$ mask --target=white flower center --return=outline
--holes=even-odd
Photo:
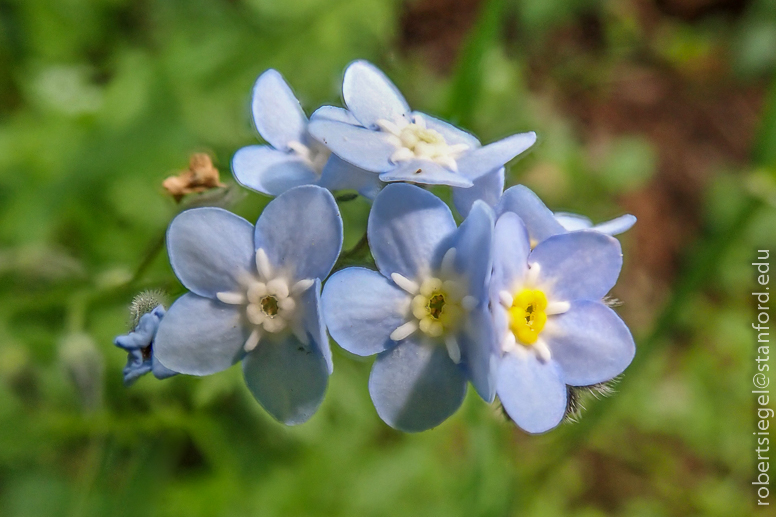
[[[456,250],[452,247],[444,256],[439,276],[428,276],[419,283],[409,279],[398,273],[394,273],[390,276],[396,284],[411,295],[410,312],[408,320],[391,333],[390,338],[395,341],[403,340],[418,330],[430,338],[443,338],[450,358],[457,364],[461,359],[460,348],[455,337],[455,331],[463,320],[463,316],[477,305],[477,300],[466,293],[465,282],[455,272],[453,265]]]
[[[274,274],[265,251],[259,248],[256,252],[257,277],[249,276],[240,280],[244,290],[236,292],[219,292],[215,295],[220,302],[233,305],[245,305],[245,317],[253,328],[251,333],[244,345],[245,352],[249,352],[257,346],[264,333],[278,333],[290,328],[302,343],[307,343],[306,332],[301,327],[297,309],[297,297],[314,284],[314,280],[308,279],[301,280],[290,286],[286,277],[281,274]]]
[[[415,115],[413,122],[407,122],[403,117],[394,122],[382,118],[376,122],[381,130],[390,134],[390,141],[398,148],[390,157],[392,162],[397,163],[414,159],[421,159],[433,161],[457,173],[457,164],[456,159],[464,152],[471,148],[466,144],[457,144],[449,145],[442,134],[437,131],[426,127],[426,123],[421,115]]]
[[[328,160],[331,154],[330,150],[318,142],[314,142],[309,146],[297,141],[292,141],[287,144],[289,148],[307,164],[316,174],[320,176],[324,167]]]

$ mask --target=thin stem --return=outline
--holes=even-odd
[[[137,282],[151,265],[158,254],[164,247],[166,235],[166,229],[162,232],[155,239],[149,247],[147,252],[144,258],[127,284],[131,285]]]

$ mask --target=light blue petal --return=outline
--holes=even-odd
[[[395,166],[390,160],[391,155],[396,151],[396,146],[389,141],[390,134],[384,132],[367,129],[340,122],[323,119],[316,119],[309,124],[308,129],[312,135],[342,159],[360,168],[375,172],[383,172],[391,169]]]
[[[477,299],[479,303],[487,305],[488,301],[488,292],[487,287],[490,280],[492,265],[492,249],[494,218],[492,210],[483,201],[476,201],[469,215],[455,232],[452,245],[456,250],[454,265],[457,272],[465,275],[468,282],[468,294]]]
[[[635,216],[627,214],[595,226],[592,229],[608,235],[618,235],[628,230],[635,224],[637,220]]]
[[[346,123],[352,125],[360,125],[357,119],[346,109],[332,106],[322,106],[313,113],[310,118],[311,121],[318,119],[334,121]]]
[[[243,361],[243,372],[246,384],[253,395],[266,411],[277,420],[287,425],[294,425],[306,422],[317,410],[323,400],[327,386],[329,374],[326,361],[318,351],[303,344],[291,334],[286,333],[278,338],[272,337],[264,338],[252,352],[248,353]]]
[[[484,175],[473,181],[473,186],[469,188],[453,188],[453,201],[456,209],[463,217],[467,216],[472,206],[476,200],[481,200],[491,207],[495,207],[498,203],[500,199],[504,188],[505,178],[505,170],[503,167],[490,173]]]
[[[389,337],[392,332],[407,321],[407,311],[410,296],[377,272],[362,268],[346,268],[334,274],[326,283],[322,296],[324,317],[332,338],[344,349],[359,356],[367,356],[382,352],[396,344]]]
[[[331,193],[327,190],[317,186],[308,185],[294,188],[277,197],[267,205],[257,222],[255,232],[255,249],[263,248],[267,255],[272,266],[286,270],[293,280],[324,278],[328,275],[339,255],[342,246],[343,234],[342,220],[336,203]]]
[[[509,353],[502,358],[499,366],[497,394],[508,415],[519,427],[530,433],[543,433],[557,426],[563,418],[566,408],[567,389],[562,379],[558,365],[551,361],[544,363],[537,359],[534,353],[528,353],[523,356]]]
[[[528,258],[531,251],[528,233],[521,219],[515,214],[510,211],[500,216],[495,224],[493,254],[493,274],[491,280],[492,303],[498,303],[498,294],[502,289],[512,294],[514,289],[521,287],[528,270]]]
[[[374,198],[380,190],[383,184],[378,178],[378,174],[358,168],[341,159],[335,155],[331,155],[323,169],[318,185],[333,191],[347,189],[353,189],[358,191],[362,195],[370,199]]]
[[[437,344],[419,343],[410,337],[399,345],[379,355],[373,366],[369,381],[369,392],[379,416],[391,427],[407,432],[418,432],[433,428],[441,423],[450,416],[461,406],[466,390],[466,380],[462,371],[449,357],[445,347]]]
[[[498,355],[492,318],[488,307],[485,305],[470,312],[463,329],[455,335],[462,354],[462,363],[468,372],[470,381],[481,398],[489,403],[494,400],[496,387],[496,373],[498,361]]]
[[[278,151],[267,146],[250,146],[239,149],[232,158],[232,169],[236,180],[242,185],[250,189],[272,196],[276,196],[296,186],[317,183],[318,176],[302,158],[295,154]]]
[[[594,226],[591,220],[586,217],[571,213],[557,212],[554,214],[557,221],[568,231],[575,231],[585,229],[591,229],[609,235],[616,235],[624,232],[631,228],[636,222],[636,218],[633,215],[627,214]]]
[[[592,221],[588,218],[584,216],[576,214],[563,212],[555,212],[554,215],[555,219],[561,224],[566,231],[575,231],[592,228],[593,224]]]
[[[417,112],[413,112],[413,117],[422,117],[426,123],[426,127],[440,133],[445,139],[447,145],[462,144],[466,144],[472,149],[479,148],[481,144],[477,138],[464,130],[458,128],[451,124],[423,113]]]
[[[473,185],[472,181],[458,173],[452,171],[441,165],[429,160],[416,159],[416,160],[403,161],[398,164],[392,169],[379,175],[380,180],[386,182],[410,182],[418,184],[445,185],[467,188]]]
[[[554,215],[544,204],[534,192],[522,185],[518,185],[509,188],[504,193],[497,207],[497,213],[512,212],[518,215],[523,221],[528,231],[531,241],[535,244],[555,235],[566,233],[562,225],[556,220]]]
[[[400,183],[387,185],[376,198],[369,216],[367,233],[371,251],[380,272],[388,279],[394,271],[412,280],[421,273],[425,273],[434,265],[439,264],[444,253],[451,245],[443,246],[445,240],[451,238],[457,226],[449,209],[437,196],[414,185]]]
[[[628,328],[615,312],[601,303],[590,301],[577,301],[572,303],[568,312],[549,318],[542,336],[546,341],[551,352],[552,359],[560,365],[563,373],[563,380],[568,384],[576,386],[585,386],[607,381],[622,373],[631,362],[635,354],[635,343]]]
[[[323,313],[321,295],[321,279],[316,279],[313,286],[300,295],[300,299],[303,312],[303,328],[311,344],[323,357],[327,365],[329,374],[333,373],[333,361]]]
[[[584,230],[555,236],[540,242],[527,259],[532,268],[535,263],[540,266],[539,280],[549,291],[548,298],[555,301],[600,300],[608,293],[615,284],[622,266],[622,255],[620,243],[613,237],[591,230]]]
[[[177,375],[179,373],[165,367],[158,359],[154,353],[151,358],[151,371],[153,375],[156,379],[161,380]]]
[[[511,136],[464,154],[457,161],[459,171],[471,179],[475,179],[494,170],[504,166],[508,162],[531,147],[536,142],[536,135],[533,131]]]
[[[252,272],[255,268],[253,244],[253,225],[241,217],[220,208],[209,207],[186,210],[174,218],[167,231],[167,245],[169,258],[173,271],[186,288],[198,295],[213,298],[218,292],[235,290],[240,285],[238,281],[245,273]]]
[[[251,330],[244,326],[240,307],[225,304],[187,292],[170,307],[160,325],[154,343],[154,355],[165,367],[178,372],[193,375],[208,375],[224,370],[242,358],[244,344]]]
[[[410,118],[409,108],[405,100],[394,84],[379,70],[371,64],[365,61],[355,61],[346,68],[343,81],[343,98],[348,109],[363,126],[375,129],[377,120],[384,119],[394,122],[403,117],[409,122]]]
[[[258,78],[255,84],[253,92],[252,108],[255,125],[261,136],[274,148],[281,151],[289,150],[288,143],[292,141],[303,142],[306,133],[307,119],[298,101],[280,73],[270,68]]]

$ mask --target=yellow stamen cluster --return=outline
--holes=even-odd
[[[413,298],[411,306],[413,315],[418,319],[418,326],[422,332],[432,337],[442,336],[446,329],[454,326],[463,314],[460,304],[461,299],[458,286],[453,282],[444,282],[437,278],[428,278],[421,285],[418,293]]]
[[[432,159],[447,154],[448,146],[443,136],[438,132],[415,123],[412,123],[402,128],[399,137],[403,146],[409,149],[418,156],[423,156]]]
[[[513,298],[512,306],[508,309],[510,324],[510,329],[518,341],[526,345],[533,345],[538,339],[539,334],[543,329],[547,320],[547,299],[544,293],[540,290],[524,289]]]

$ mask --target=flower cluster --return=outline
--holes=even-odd
[[[461,406],[468,384],[489,404],[497,397],[512,420],[527,432],[540,433],[557,426],[567,413],[571,388],[603,383],[622,373],[634,357],[635,345],[627,326],[604,301],[619,275],[622,264],[621,243],[611,236],[625,231],[636,222],[630,214],[596,226],[580,215],[551,212],[534,193],[520,184],[504,191],[505,164],[535,144],[534,132],[517,134],[483,146],[474,136],[436,118],[411,110],[397,88],[373,65],[358,60],[344,71],[343,96],[346,108],[322,106],[308,118],[279,72],[268,70],[255,83],[252,107],[256,129],[269,145],[244,147],[235,154],[232,165],[235,178],[246,187],[277,197],[268,204],[255,225],[221,208],[195,208],[183,212],[171,222],[166,241],[172,269],[189,292],[178,299],[165,314],[162,308],[145,315],[132,333],[116,341],[131,352],[130,337],[147,348],[153,339],[153,361],[175,373],[210,375],[241,361],[248,390],[274,418],[291,426],[308,420],[321,404],[333,366],[327,331],[342,349],[359,356],[376,356],[367,386],[378,414],[388,425],[410,433],[438,426]],[[366,236],[377,271],[363,267],[341,268],[328,278],[342,252],[343,224],[332,190],[353,189],[373,201]],[[464,220],[458,226],[449,207],[423,186],[446,185],[453,188],[453,204]]]

